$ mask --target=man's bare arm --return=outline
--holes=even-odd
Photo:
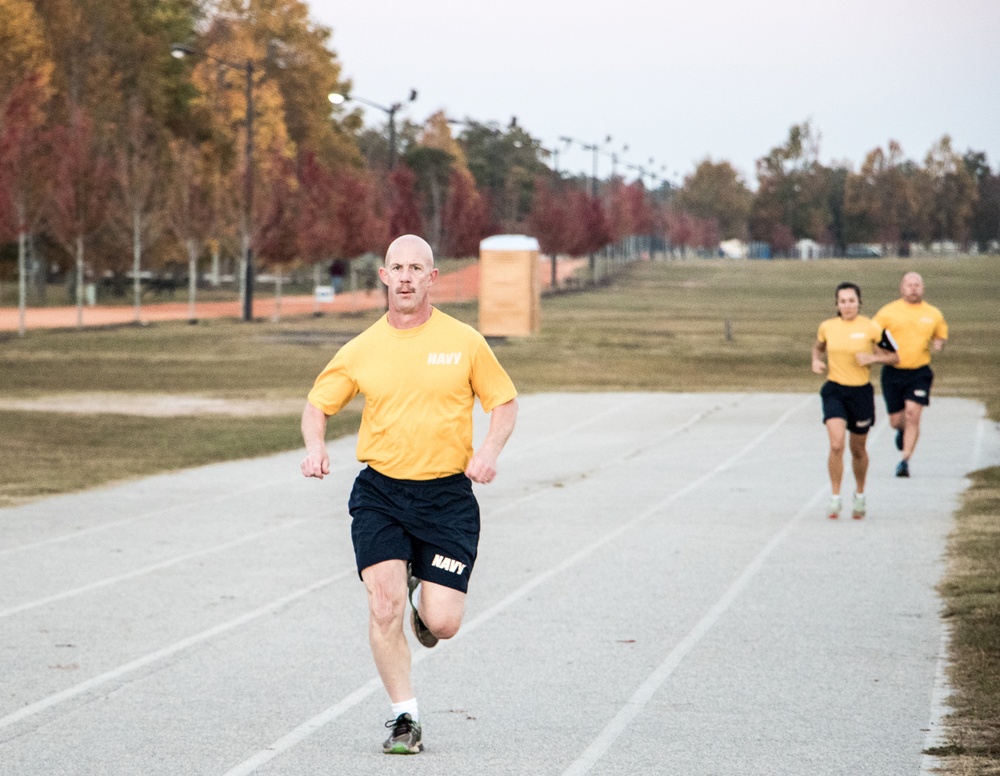
[[[490,414],[490,426],[487,435],[479,449],[474,453],[465,472],[472,481],[479,483],[489,483],[496,475],[497,460],[499,455],[514,429],[518,409],[516,399],[512,399],[508,402],[494,408]]]
[[[330,472],[330,465],[325,440],[327,417],[323,412],[307,401],[302,414],[301,425],[302,434],[306,450],[306,456],[301,465],[302,474],[306,477],[313,477],[321,479]]]

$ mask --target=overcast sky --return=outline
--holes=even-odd
[[[898,139],[907,157],[921,162],[933,143],[948,133],[960,154],[969,148],[987,153],[994,170],[1000,166],[1000,0],[826,0],[627,0],[560,2],[529,0],[483,3],[455,0],[432,0],[426,3],[376,0],[307,0],[314,20],[333,30],[331,43],[356,94],[386,106],[405,99],[412,87],[420,97],[397,115],[421,122],[441,108],[451,117],[508,124],[512,118],[547,147],[559,149],[561,169],[591,174],[593,154],[558,141],[564,135],[588,144],[613,138],[607,148],[626,163],[654,167],[659,175],[680,182],[702,159],[728,160],[752,183],[755,160],[786,140],[790,126],[809,120],[821,136],[820,156],[824,163],[847,160],[857,170],[868,151]],[[611,157],[598,156],[599,178],[611,174]],[[368,109],[366,122],[384,124],[386,114]]]

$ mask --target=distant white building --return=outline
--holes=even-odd
[[[746,243],[737,239],[732,239],[719,242],[719,249],[721,254],[724,258],[737,259],[743,259],[747,258],[748,250]]]
[[[796,244],[796,248],[798,255],[801,260],[807,260],[816,259],[821,257],[820,244],[810,239],[800,239]]]

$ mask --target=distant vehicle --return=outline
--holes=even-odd
[[[851,245],[847,247],[845,256],[848,258],[881,258],[881,253],[879,249],[865,245]]]

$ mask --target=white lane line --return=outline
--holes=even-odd
[[[107,578],[0,611],[0,618],[6,617],[69,598],[174,566],[192,559],[224,551],[279,531],[286,530],[306,521],[304,517],[250,534],[241,537],[235,540],[194,552],[182,555],[123,574]]]
[[[240,626],[282,607],[295,600],[329,585],[353,573],[353,569],[322,580],[227,622],[196,634],[33,703],[0,719],[1,729],[119,678],[124,675]],[[196,504],[203,504],[229,499],[232,493],[183,505],[175,505],[124,520],[31,545],[26,545],[6,551],[11,551],[67,539],[86,533],[164,513]],[[608,413],[602,413],[563,431],[565,433],[575,430],[604,417]],[[286,482],[288,478],[284,478],[239,491],[255,490]],[[348,466],[333,467],[335,471],[352,468]]]
[[[205,498],[173,504],[126,518],[40,540],[26,544],[0,549],[0,555],[28,550],[72,540],[82,536],[100,532],[131,523],[167,514],[176,511],[189,511],[196,507],[215,505],[228,500],[238,498],[248,493],[290,483],[295,479],[289,475],[282,478],[240,486],[238,490]],[[333,468],[333,471],[347,470],[353,467],[346,465],[341,465]]]
[[[939,773],[944,764],[940,757],[928,753],[931,749],[948,745],[946,717],[952,710],[948,703],[948,698],[951,692],[947,677],[947,670],[950,640],[951,635],[947,626],[942,625],[942,632],[937,657],[929,720],[921,760],[920,775],[924,776]]]
[[[243,486],[232,492],[170,505],[130,517],[78,530],[30,543],[0,549],[0,556],[73,540],[80,537],[166,514],[180,510],[189,510],[197,506],[217,504],[231,499],[238,498],[247,493],[288,484],[297,478],[287,475],[280,478]],[[331,467],[331,474],[358,468],[357,462],[349,464],[342,464]],[[550,403],[549,401],[531,403],[532,411],[536,411]],[[342,440],[340,439],[329,441],[328,446]],[[577,426],[587,425],[584,423]]]
[[[580,562],[611,541],[663,509],[723,471],[756,447],[782,425],[794,414],[813,401],[812,395],[789,410],[737,453],[675,493],[663,499],[552,568],[539,574],[503,599],[463,625],[458,634],[446,642],[441,642],[434,651],[421,651],[412,658],[414,666],[429,656],[446,652],[457,642],[553,577]],[[297,745],[321,728],[364,700],[382,687],[381,680],[376,676],[343,699],[297,727],[276,741],[225,773],[224,776],[245,776],[276,757]]]
[[[127,674],[246,624],[282,608],[295,601],[356,573],[354,569],[349,569],[316,582],[237,617],[138,658],[130,662],[26,706],[0,719],[0,729],[8,726],[121,677]]]
[[[701,410],[681,424],[646,442],[642,446],[623,452],[616,457],[602,462],[600,467],[581,471],[562,481],[577,481],[591,476],[596,472],[621,464],[629,462],[637,456],[686,431],[723,407],[718,404],[714,404]],[[504,506],[490,508],[489,518],[509,512],[538,496],[544,490],[549,490],[549,484],[527,492],[519,498],[511,499],[507,498]],[[591,420],[581,422],[567,429],[566,433],[580,429],[603,418],[607,413],[602,413]],[[734,401],[731,406],[737,406],[741,401]]]
[[[563,776],[579,776],[586,773],[598,762],[671,675],[683,660],[725,613],[757,574],[768,557],[805,515],[811,514],[829,488],[823,484],[790,520],[771,538],[723,595],[685,637],[674,648],[584,752],[563,772]]]

